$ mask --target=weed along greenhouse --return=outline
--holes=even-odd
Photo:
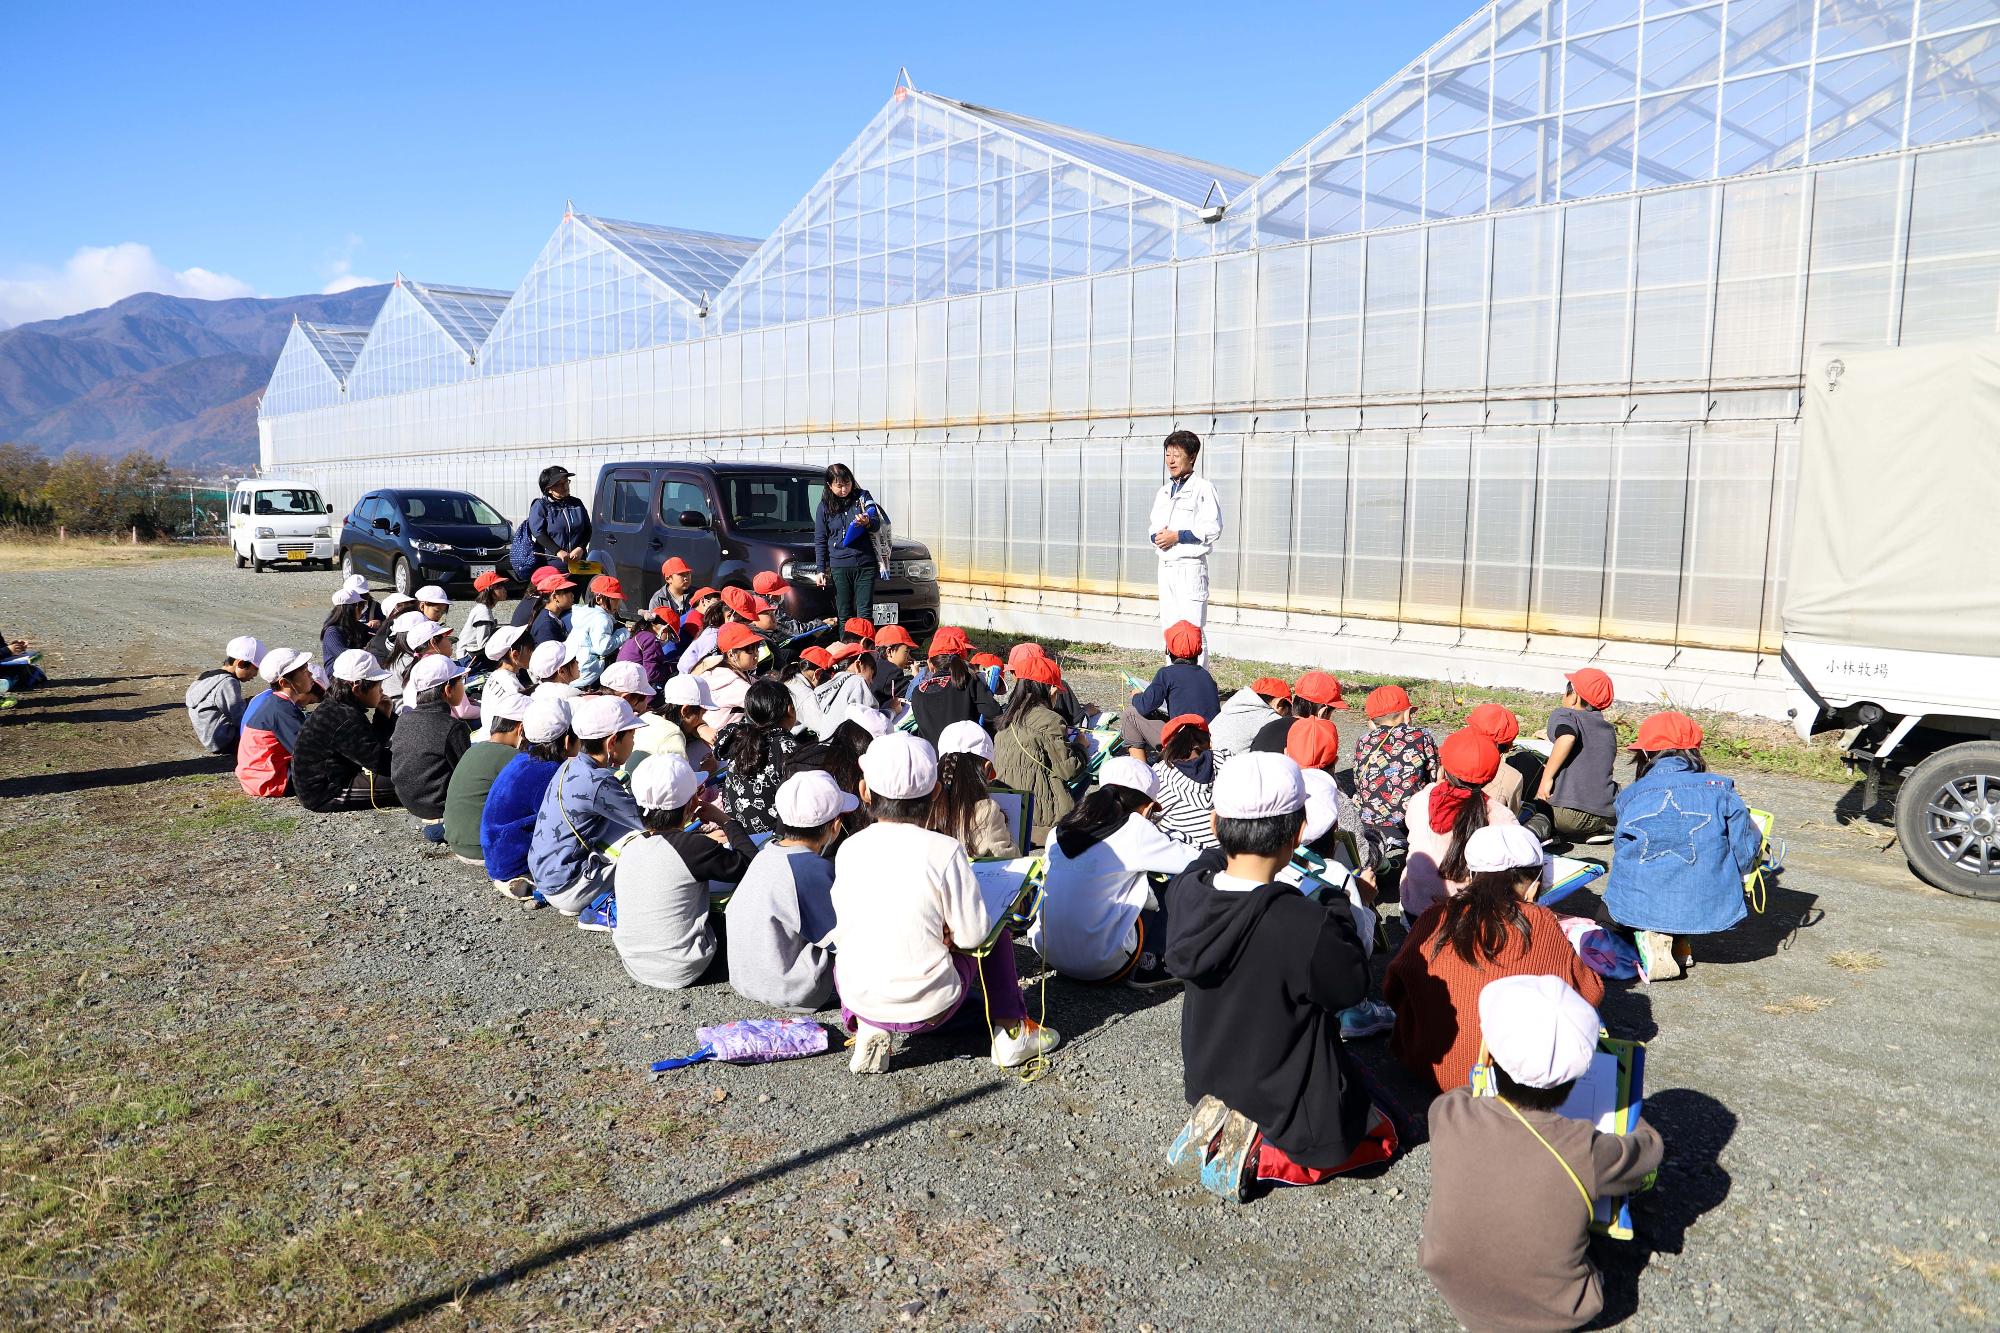
[[[1883,346],[1995,333],[2000,302],[2000,0],[1515,0],[1486,6],[1263,175],[949,99],[899,79],[882,110],[764,240],[568,212],[512,294],[400,280],[370,330],[295,326],[259,409],[264,468],[313,481],[338,507],[381,484],[463,486],[519,517],[541,466],[558,460],[584,474],[621,457],[848,461],[909,535],[938,555],[948,618],[1067,637],[1156,643],[1155,567],[1145,530],[1168,430],[1195,429],[1229,526],[1211,566],[1210,627],[1227,653],[1547,687],[1552,666],[1594,657],[1698,705],[1768,709],[1779,698],[1779,619],[1805,363],[1819,345]]]

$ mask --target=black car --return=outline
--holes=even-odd
[[[814,584],[814,515],[824,488],[824,471],[764,464],[667,461],[621,462],[600,469],[592,510],[591,559],[617,575],[632,606],[643,606],[665,581],[661,565],[674,556],[690,565],[696,586],[751,587],[758,573],[775,572],[796,589],[798,600],[792,611],[803,620],[833,615],[832,593]],[[913,541],[894,540],[887,578],[875,584],[876,623],[901,623],[915,636],[927,635],[939,625],[938,570],[927,547]]]
[[[337,544],[342,572],[387,580],[398,592],[409,593],[426,584],[465,585],[489,569],[507,573],[512,528],[506,519],[480,497],[461,491],[421,489],[379,489],[364,496],[347,516]]]

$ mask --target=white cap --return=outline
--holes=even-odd
[[[417,613],[421,622],[404,630],[404,636],[412,651],[419,650],[437,639],[445,637],[455,633],[447,626],[421,617],[421,613]]]
[[[1302,778],[1306,792],[1305,823],[1300,839],[1302,845],[1315,842],[1332,830],[1338,821],[1340,802],[1339,791],[1332,774],[1322,769],[1312,769],[1303,771]]]
[[[940,756],[957,753],[973,754],[989,762],[995,758],[995,747],[992,737],[980,723],[970,720],[962,720],[948,725],[940,734],[937,749]]]
[[[872,794],[891,799],[909,799],[929,795],[936,787],[937,763],[934,748],[921,737],[901,732],[892,732],[875,738],[859,760],[863,776]]]
[[[405,634],[417,626],[431,623],[428,618],[419,610],[412,609],[391,615],[391,633]]]
[[[1306,794],[1299,766],[1288,757],[1277,754],[1251,752],[1234,755],[1217,776],[1213,790],[1213,810],[1218,819],[1255,819],[1299,812],[1305,807]]]
[[[1517,1082],[1534,1088],[1552,1088],[1578,1078],[1588,1070],[1599,1040],[1600,1022],[1595,1008],[1559,977],[1543,975],[1519,975],[1492,981],[1480,991],[1478,1003],[1481,1032],[1491,1058]]]
[[[1140,792],[1150,799],[1157,799],[1159,792],[1158,776],[1146,763],[1129,755],[1120,754],[1106,759],[1099,769],[1098,783],[1105,786],[1121,786]]]
[[[488,638],[483,648],[483,653],[491,661],[498,663],[528,631],[524,626],[507,625],[496,629]]]
[[[356,573],[346,576],[343,580],[341,585],[342,589],[360,593],[365,597],[368,591],[369,586],[367,578],[363,574]]]
[[[648,756],[631,772],[630,791],[636,804],[643,810],[677,810],[686,806],[701,785],[701,777],[680,754],[661,753]]]
[[[572,719],[569,698],[557,695],[536,695],[531,700],[523,716],[523,729],[525,738],[532,743],[545,744],[558,740],[569,731]]]
[[[308,663],[308,670],[315,683],[323,690],[327,689],[330,685],[330,678],[324,666],[318,663]]]
[[[441,687],[468,674],[466,668],[449,657],[434,654],[421,659],[414,664],[409,673],[406,688],[412,695],[431,689]]]
[[[1467,841],[1465,855],[1468,869],[1476,873],[1541,867],[1546,856],[1538,838],[1526,828],[1517,823],[1487,825],[1475,830]]]
[[[330,599],[332,606],[355,605],[366,601],[365,582],[364,586],[359,588],[346,584],[335,590]],[[358,580],[361,576],[355,576]]]
[[[259,664],[266,654],[265,646],[253,636],[244,635],[232,638],[225,646],[225,656],[231,659]]]
[[[495,718],[518,722],[525,720],[532,703],[532,696],[515,691],[496,691],[491,698],[482,700],[482,717],[489,722]]]
[[[858,797],[841,789],[832,774],[822,771],[806,771],[795,774],[780,785],[775,795],[774,810],[780,823],[799,830],[818,828],[859,807]]]
[[[306,654],[296,649],[281,647],[268,650],[261,659],[259,673],[266,681],[274,684],[284,676],[308,664],[310,660]]]
[[[389,679],[389,674],[368,650],[356,648],[343,651],[332,663],[332,673],[335,679],[352,683],[379,682]]]
[[[418,589],[415,594],[415,599],[420,603],[438,604],[447,606],[451,605],[451,600],[443,588],[438,585],[427,585]]]
[[[697,705],[705,709],[712,709],[715,705],[711,690],[706,681],[698,677],[678,674],[668,680],[660,693],[661,702],[674,707]]]
[[[383,598],[380,604],[384,614],[389,617],[394,618],[400,609],[412,605],[415,600],[412,596],[399,592],[392,592]]]
[[[602,740],[623,732],[636,730],[644,724],[622,698],[606,695],[582,696],[573,701],[571,708],[571,726],[578,738],[588,740]]]
[[[639,663],[630,661],[616,661],[604,667],[600,677],[600,684],[607,690],[621,694],[639,694],[650,698],[657,693],[648,678],[644,669]]]
[[[551,640],[537,646],[531,655],[528,674],[535,680],[547,680],[553,677],[568,663],[577,660],[576,655],[569,647],[566,641]]]
[[[878,709],[863,707],[848,709],[845,720],[854,722],[865,730],[873,737],[879,738],[889,733],[892,728],[887,716]]]

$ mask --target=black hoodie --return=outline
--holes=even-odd
[[[1182,1026],[1185,1095],[1190,1105],[1211,1094],[1258,1125],[1270,1141],[1303,1167],[1332,1168],[1345,1161],[1361,1141],[1369,1119],[1369,1097],[1351,1070],[1339,1034],[1338,1011],[1364,999],[1370,976],[1345,898],[1328,909],[1285,884],[1270,883],[1244,893],[1214,888],[1214,879],[1225,858],[1213,850],[1172,880],[1166,891],[1167,934],[1163,965],[1186,982]]]

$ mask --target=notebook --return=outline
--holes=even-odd
[[[1034,855],[1014,858],[975,859],[970,863],[985,904],[990,925],[988,934],[974,945],[956,944],[959,951],[976,956],[989,952],[1003,929],[1021,924],[1032,917],[1042,882],[1043,858]]]
[[[1600,863],[1562,856],[1545,856],[1542,876],[1543,887],[1536,900],[1541,906],[1550,906],[1603,877],[1607,873],[1607,867]]]
[[[1024,850],[1029,846],[1028,839],[1032,829],[1032,798],[1030,794],[997,787],[989,790],[989,797],[998,805],[1006,819],[1015,846]]]

